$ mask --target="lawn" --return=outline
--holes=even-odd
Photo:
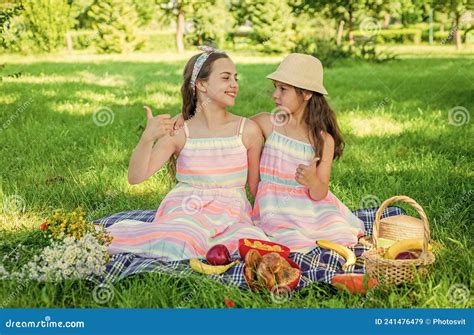
[[[334,164],[330,189],[350,208],[371,207],[394,195],[405,194],[417,200],[424,208],[430,221],[432,237],[441,246],[435,249],[437,260],[426,279],[387,291],[374,291],[366,297],[359,297],[336,291],[327,285],[317,284],[293,294],[292,299],[283,303],[274,302],[267,293],[255,294],[225,287],[200,276],[177,278],[159,274],[144,274],[131,277],[114,286],[112,299],[103,304],[93,297],[93,286],[84,280],[54,284],[0,280],[0,302],[3,307],[224,307],[224,297],[232,299],[237,307],[473,307],[473,299],[453,299],[450,288],[457,284],[472,288],[473,250],[472,204],[473,188],[473,136],[470,112],[474,110],[474,71],[474,53],[446,54],[438,50],[415,53],[398,60],[381,64],[342,62],[325,71],[325,80],[330,102],[336,111],[346,142],[346,149],[342,158]],[[81,205],[91,220],[123,210],[156,208],[169,189],[168,176],[164,169],[142,184],[134,186],[127,185],[127,163],[145,124],[144,103],[153,106],[155,113],[177,114],[180,109],[180,77],[186,58],[168,54],[136,54],[127,56],[58,55],[38,57],[0,56],[0,64],[6,64],[0,71],[0,167],[1,231],[0,256],[6,269],[18,268],[42,248],[37,227],[56,208],[71,210]],[[273,86],[264,77],[275,68],[281,57],[268,57],[243,54],[235,56],[240,79],[240,91],[234,113],[247,116],[273,109],[270,93]]]

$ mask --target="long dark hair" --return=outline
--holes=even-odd
[[[329,134],[333,137],[335,143],[334,154],[334,160],[335,160],[341,157],[344,149],[345,143],[342,137],[337,121],[335,112],[331,108],[323,95],[319,93],[309,91],[312,95],[307,104],[305,110],[304,119],[310,130],[310,138],[315,149],[315,157],[319,157],[322,159],[324,144],[324,140],[320,132],[323,131]],[[305,90],[295,87],[296,92],[302,96]]]
[[[182,115],[185,120],[189,120],[196,114],[196,110],[199,109],[197,98],[197,89],[193,90],[191,83],[191,79],[195,63],[202,53],[200,53],[191,57],[186,64],[183,73],[183,83],[181,87],[182,101]],[[211,53],[202,66],[196,80],[200,80],[204,81],[208,80],[212,70],[212,66],[215,61],[222,58],[230,58],[226,53]],[[173,182],[176,182],[176,163],[177,157],[173,154],[169,160],[167,167]]]
[[[198,107],[197,104],[197,92],[194,91],[190,84],[195,62],[202,53],[194,56],[188,61],[185,67],[183,74],[183,83],[181,87],[182,101],[182,114],[184,119],[187,120],[194,116]],[[199,73],[196,80],[200,80],[207,81],[212,71],[212,66],[215,61],[222,58],[229,58],[228,54],[222,53],[213,53],[208,56]]]

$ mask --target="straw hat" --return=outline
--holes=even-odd
[[[268,79],[274,80],[300,88],[327,95],[328,93],[323,84],[323,70],[322,63],[316,58],[309,55],[297,53],[292,53],[285,58],[278,67],[276,71],[267,76]]]

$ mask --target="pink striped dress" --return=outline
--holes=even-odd
[[[306,253],[316,246],[315,241],[321,239],[333,241],[347,246],[356,244],[359,236],[364,235],[364,226],[362,221],[358,218],[337,198],[330,191],[324,200],[315,201],[310,197],[308,188],[295,181],[295,172],[299,164],[309,165],[315,154],[312,145],[288,137],[275,131],[275,128],[265,143],[260,164],[260,181],[253,211],[254,222],[262,228],[272,241],[288,246],[293,251]]]
[[[253,224],[251,217],[251,206],[247,198],[245,188],[248,167],[247,150],[242,141],[242,135],[245,119],[241,118],[237,135],[229,137],[201,138],[190,138],[188,128],[185,122],[186,142],[177,159],[177,177],[178,183],[166,196],[160,204],[153,222],[148,223],[132,220],[123,220],[107,228],[114,238],[109,248],[110,253],[130,252],[146,257],[158,258],[167,261],[204,257],[210,247],[216,244],[225,244],[231,254],[237,251],[239,238],[254,238],[268,240],[264,232]]]

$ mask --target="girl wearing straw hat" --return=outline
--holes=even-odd
[[[336,116],[324,97],[328,93],[323,84],[323,68],[321,62],[313,56],[294,53],[286,57],[274,72],[267,76],[273,83],[275,88],[272,96],[276,106],[273,113],[261,113],[251,118],[260,126],[266,140],[260,162],[260,174],[261,178],[253,210],[253,219],[273,241],[290,247],[292,251],[305,253],[316,247],[315,240],[328,240],[347,246],[351,246],[357,243],[359,237],[364,235],[364,224],[336,196],[329,191],[329,182],[333,160],[339,158],[343,153],[344,143],[336,120]]]

